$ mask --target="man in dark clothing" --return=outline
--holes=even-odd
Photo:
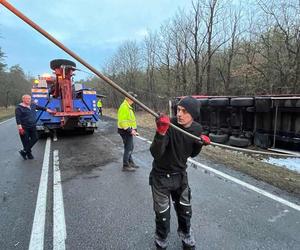
[[[191,230],[191,218],[192,214],[191,201],[191,192],[189,187],[186,169],[186,165],[188,157],[195,157],[201,150],[202,145],[207,145],[211,142],[208,137],[201,134],[202,129],[200,124],[194,121],[199,115],[200,106],[197,100],[191,97],[185,97],[179,103],[177,109],[177,117],[171,119],[171,122],[182,129],[198,137],[201,136],[201,140],[196,140],[169,126],[170,120],[168,116],[162,115],[156,120],[157,128],[156,134],[150,148],[151,153],[154,158],[150,175],[149,182],[151,186],[154,206],[156,227],[155,242],[157,249],[167,249],[167,237],[170,230],[170,206],[172,197],[178,221],[178,233],[182,241],[183,249],[195,249],[195,240]]]
[[[25,161],[28,157],[29,160],[34,158],[32,154],[31,149],[38,140],[36,129],[36,110],[41,110],[46,111],[50,113],[56,113],[50,109],[36,105],[36,104],[31,102],[31,98],[30,95],[22,95],[22,102],[17,106],[15,110],[15,114],[17,126],[19,133],[23,146],[23,150],[18,151]]]

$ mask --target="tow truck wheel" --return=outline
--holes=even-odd
[[[72,61],[64,59],[54,59],[56,60],[52,60],[50,63],[50,68],[53,70],[57,69],[55,68],[60,68],[62,65],[67,66],[76,67],[76,64]]]
[[[85,133],[88,134],[93,134],[94,133],[94,129],[85,129]]]

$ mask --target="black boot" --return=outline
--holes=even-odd
[[[25,161],[26,159],[27,161],[27,155],[25,151],[24,150],[20,150],[19,153]]]
[[[155,244],[156,246],[156,250],[166,250],[167,248],[168,247],[163,247],[159,246],[156,242]]]
[[[34,159],[34,157],[31,152],[27,152],[27,155],[28,159]]]
[[[140,167],[133,162],[129,162],[129,165],[134,168],[138,168]]]
[[[195,250],[196,249],[194,244],[194,246],[187,245],[183,240],[182,243],[183,250]]]
[[[129,165],[125,165],[124,163],[122,170],[122,171],[129,172],[134,172],[135,170],[136,169]]]
[[[182,241],[182,249],[185,250],[195,250],[195,242],[196,244],[193,234],[191,229],[190,232],[191,233],[183,233],[182,231],[178,230],[178,234]]]

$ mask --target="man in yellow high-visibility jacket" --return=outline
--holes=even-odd
[[[100,99],[98,99],[97,104],[98,112],[101,117],[102,115],[102,100]]]
[[[135,115],[132,107],[133,101],[130,99],[126,97],[125,99],[120,106],[118,110],[118,132],[122,138],[124,146],[123,163],[123,171],[135,171],[138,166],[133,162],[132,155],[133,150],[134,146],[133,141],[133,136],[137,136],[138,135],[137,131],[137,127]]]

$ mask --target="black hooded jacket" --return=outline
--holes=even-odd
[[[159,174],[174,173],[178,173],[186,171],[187,166],[186,164],[188,157],[194,157],[198,155],[201,150],[202,145],[190,137],[175,129],[170,127],[165,135],[163,136],[157,133],[156,134],[152,143],[150,147],[150,151],[154,159],[152,164],[153,168],[152,172]],[[189,128],[185,128],[177,123],[177,118],[172,118],[171,121],[173,124],[190,133],[196,136],[200,137],[202,130],[202,128],[200,124],[194,121]]]

